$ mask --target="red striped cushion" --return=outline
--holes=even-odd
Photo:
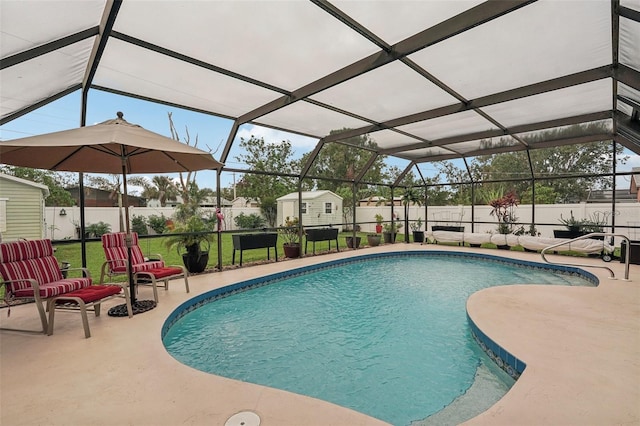
[[[53,249],[50,240],[36,240],[34,241],[18,241],[0,244],[0,274],[4,280],[15,280],[28,278],[35,279],[38,283],[43,284],[57,281],[62,279],[62,277],[57,260],[53,255]],[[19,288],[30,287],[30,284],[23,282],[16,284]]]
[[[49,256],[53,256],[53,248],[50,240],[46,239],[47,240],[16,241],[4,243],[0,243],[0,263],[5,263],[29,259],[39,258]]]
[[[112,272],[121,273],[125,273],[127,269],[127,260],[126,233],[122,232],[112,233],[102,235],[102,242],[106,258],[109,262],[109,266]],[[164,262],[160,261],[155,261],[145,262],[143,254],[138,244],[138,234],[132,231],[132,245],[131,249],[132,269],[134,273],[151,269],[164,267]]]
[[[40,285],[40,297],[47,298],[91,286],[92,282],[90,278],[72,278],[70,279],[64,279],[56,282]],[[33,297],[34,293],[33,289],[31,287],[27,288],[19,289],[14,289],[14,295],[17,297]]]

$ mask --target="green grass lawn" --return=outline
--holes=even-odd
[[[183,265],[181,254],[176,249],[170,250],[165,247],[165,238],[161,237],[146,238],[140,237],[140,247],[145,255],[150,256],[157,254],[161,254],[166,264],[173,265]],[[100,277],[101,268],[105,258],[100,241],[89,241],[87,245],[87,267],[97,283]],[[70,262],[73,268],[81,266],[81,243],[59,243],[54,245],[56,249],[55,256],[61,262]],[[233,251],[232,234],[228,233],[221,234],[222,242],[222,263],[223,267],[231,265]],[[253,262],[261,262],[267,260],[267,249],[254,249],[243,251],[243,266],[247,266]],[[218,246],[217,239],[211,243],[207,269],[214,269],[218,262]],[[329,241],[320,241],[315,244],[316,254],[326,252],[329,248]],[[353,233],[339,233],[338,239],[340,250],[347,249],[345,237]],[[356,234],[361,237],[361,246],[367,245],[366,233],[360,232]],[[278,252],[279,258],[283,258],[285,253],[279,240],[278,245]],[[308,254],[311,255],[312,243],[308,244]],[[396,241],[403,242],[403,236],[399,234]],[[236,265],[239,265],[239,251],[236,255]],[[331,249],[335,251],[335,241],[332,241]],[[271,260],[274,256],[274,251],[271,249]],[[301,248],[304,254],[304,240]],[[120,280],[124,281],[126,277],[122,276]]]

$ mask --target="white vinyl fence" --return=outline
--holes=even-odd
[[[552,237],[554,229],[565,229],[559,220],[561,216],[567,219],[572,213],[576,219],[584,219],[594,215],[607,215],[607,225],[611,225],[611,205],[604,203],[581,203],[573,204],[537,205],[535,212],[536,227],[541,236]],[[423,230],[430,230],[432,225],[456,225],[465,226],[465,232],[471,232],[471,206],[429,206],[425,217],[425,206],[411,206],[409,210],[409,219],[413,221],[420,217],[423,222]],[[61,207],[45,207],[46,238],[59,239],[77,239],[76,224],[80,224],[80,209],[76,207],[65,207],[65,216],[60,215]],[[640,240],[640,229],[627,228],[640,225],[640,203],[617,203],[615,214],[616,232],[628,235],[631,240]],[[375,214],[380,213],[386,222],[392,219],[390,206],[358,206],[356,210],[356,218],[362,232],[375,232]],[[85,223],[88,225],[102,221],[111,225],[112,231],[119,231],[119,209],[115,207],[102,208],[89,207],[85,208]],[[475,206],[475,223],[474,232],[496,232],[497,223],[494,217],[490,216],[491,206]],[[246,215],[255,214],[260,215],[260,209],[251,207],[235,208],[222,208],[225,219],[223,225],[223,230],[235,230],[234,218],[242,212]],[[130,216],[141,216],[162,215],[170,219],[174,212],[174,208],[131,207]],[[515,214],[527,231],[532,215],[531,205],[520,205],[515,210]],[[394,211],[398,220],[404,220],[404,206],[395,206]],[[203,208],[204,215],[214,214],[214,208]]]
[[[606,224],[610,226],[612,222],[611,204],[605,203],[579,203],[575,204],[543,204],[535,206],[535,221],[537,231],[544,237],[553,237],[553,229],[566,229],[560,221],[561,217],[568,218],[572,211],[575,219],[587,219],[594,216],[607,217]],[[420,217],[423,223],[422,230],[431,230],[432,225],[457,225],[465,227],[465,232],[471,232],[472,212],[471,206],[428,206],[425,214],[425,206],[410,206],[409,211],[409,220],[414,221]],[[617,203],[615,211],[615,218],[616,232],[624,234],[633,240],[640,239],[640,229],[633,229],[627,227],[640,226],[640,203]],[[356,214],[357,222],[362,223],[361,230],[365,232],[375,232],[375,214],[381,214],[386,222],[391,220],[391,206],[381,207],[362,206],[357,208]],[[477,205],[474,209],[474,232],[486,233],[497,232],[497,223],[496,218],[490,215],[492,207],[484,205]],[[527,231],[532,218],[532,210],[531,205],[520,205],[514,209],[515,215]],[[404,206],[394,206],[395,217],[404,223]]]
[[[46,238],[57,239],[74,239],[79,238],[75,228],[80,226],[80,207],[45,207]],[[85,226],[101,222],[111,225],[111,230],[115,232],[120,230],[120,209],[116,207],[85,207]],[[236,230],[234,218],[241,213],[247,215],[254,214],[261,215],[259,208],[253,207],[233,208],[225,207],[221,210],[224,215],[223,230]],[[154,215],[159,216],[164,215],[167,219],[171,219],[175,209],[171,207],[129,207],[129,217],[139,216],[148,217]],[[202,208],[203,216],[215,215],[215,208]],[[154,234],[153,230],[149,228],[149,233]],[[64,210],[64,215],[60,216],[61,210]],[[124,215],[124,208],[121,213]]]

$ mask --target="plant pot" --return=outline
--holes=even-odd
[[[197,252],[191,251],[183,254],[182,256],[185,267],[190,273],[199,273],[205,270],[209,260],[209,251],[199,251]]]
[[[356,236],[355,239],[355,246],[354,243],[354,237],[352,236],[347,236],[346,238],[345,236],[347,247],[350,248],[358,248],[360,244],[361,240],[361,238],[360,236]]]
[[[395,241],[397,233],[387,232],[383,232],[383,236],[385,244],[396,242]]]
[[[422,231],[413,231],[413,241],[423,243],[424,241],[424,232]]]
[[[510,250],[510,246],[508,245],[497,245],[497,248],[503,250]]]
[[[464,226],[445,226],[436,225],[432,226],[432,231],[443,231],[460,232],[464,232]]]
[[[368,245],[372,247],[378,246],[380,244],[381,240],[381,235],[379,234],[368,234],[367,237]]]
[[[285,257],[290,258],[296,258],[300,257],[300,251],[301,245],[298,243],[290,243],[286,244],[283,244],[283,246]]]
[[[380,234],[382,232],[383,226],[381,224],[377,224],[375,228],[376,232],[376,233]]]
[[[589,234],[591,232],[585,231],[579,230],[553,230],[554,238],[574,239],[575,238]],[[604,240],[604,236],[594,236],[593,239]]]
[[[481,244],[471,243],[469,243],[469,246],[473,248],[480,248],[481,246]]]

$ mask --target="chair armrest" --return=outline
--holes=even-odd
[[[9,284],[20,282],[29,282],[35,294],[39,294],[39,283],[35,279],[27,278],[22,279],[10,280],[4,280],[1,284],[5,286],[5,291],[4,300],[7,301],[11,299],[13,292],[9,291],[10,288],[14,288]]]
[[[145,260],[148,261],[164,261],[163,256],[160,254],[150,254],[149,256],[145,257]]]

